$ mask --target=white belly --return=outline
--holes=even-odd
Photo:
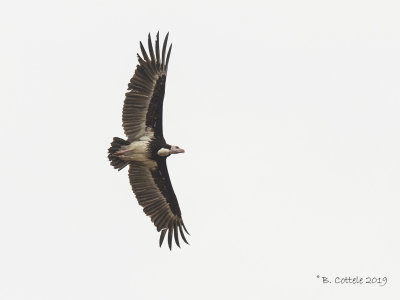
[[[138,140],[140,141],[135,141],[126,147],[126,150],[130,150],[128,155],[131,160],[138,161],[148,161],[149,159],[147,151],[147,146],[149,142],[147,141],[142,141]]]

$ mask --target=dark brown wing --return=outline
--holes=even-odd
[[[168,232],[168,243],[170,250],[172,246],[172,237],[173,235],[176,243],[180,248],[178,233],[178,229],[183,240],[187,243],[182,227],[188,234],[183,222],[178,202],[170,181],[166,163],[166,158],[162,158],[156,162],[155,161],[153,167],[140,162],[133,162],[130,164],[129,175],[131,185],[134,192],[139,203],[143,208],[146,215],[150,216],[151,220],[157,228],[157,231],[161,231],[160,239],[159,243],[161,248],[162,243],[167,232]]]
[[[164,98],[166,77],[172,44],[170,46],[166,56],[166,52],[168,37],[168,33],[164,41],[161,55],[163,56],[160,59],[159,33],[157,33],[155,45],[156,55],[154,52],[150,34],[148,36],[149,57],[140,41],[140,46],[143,58],[137,53],[139,63],[136,68],[135,73],[128,85],[128,90],[124,103],[122,120],[125,133],[129,141],[133,141],[142,136],[150,129],[158,137],[163,137],[162,120],[163,102]]]

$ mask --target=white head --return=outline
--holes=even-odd
[[[172,145],[170,149],[166,148],[162,148],[156,153],[160,156],[167,156],[171,154],[185,153],[184,149],[179,148],[178,146],[174,146]]]
[[[185,152],[185,150],[180,148],[177,146],[172,145],[170,150],[170,154],[174,154],[183,153]]]

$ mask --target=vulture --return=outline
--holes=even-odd
[[[169,177],[166,160],[172,154],[185,153],[184,149],[177,146],[168,144],[163,137],[163,104],[168,66],[172,45],[167,49],[169,32],[165,38],[160,52],[159,32],[157,33],[154,47],[149,33],[148,38],[148,53],[140,41],[140,48],[142,55],[137,54],[138,62],[135,72],[128,85],[122,113],[122,125],[127,139],[114,137],[108,150],[108,158],[112,166],[119,171],[129,165],[129,179],[134,193],[145,214],[149,216],[160,234],[159,245],[162,245],[165,236],[168,232],[168,246],[171,251],[173,238],[179,248],[179,234],[183,241],[188,244],[184,232],[189,234],[183,222],[181,211]]]

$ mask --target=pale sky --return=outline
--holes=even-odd
[[[16,1],[3,4],[0,15],[1,34],[0,77],[1,178],[0,205],[0,300],[68,300],[295,299],[400,299],[399,216],[400,202],[400,4],[396,1],[286,1]],[[130,186],[126,170],[118,172],[108,164],[107,150],[114,135],[124,138],[121,122],[124,93],[136,66],[140,40],[145,41],[149,32],[154,36],[159,29],[162,38],[168,31],[173,45],[168,73],[164,110],[164,135],[167,141],[185,149],[187,153],[168,158],[169,173],[190,235],[182,248],[158,247],[159,234],[136,200]],[[387,278],[387,284],[335,284],[335,277]],[[328,277],[333,283],[324,285],[321,277]]]

